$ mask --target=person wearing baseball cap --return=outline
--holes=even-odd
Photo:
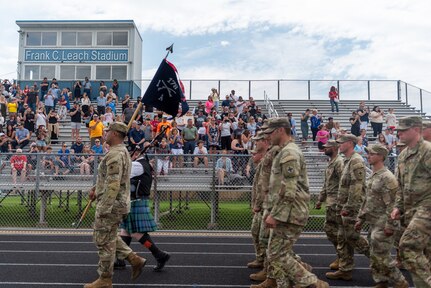
[[[370,256],[370,248],[367,240],[354,227],[354,221],[357,217],[365,195],[365,186],[366,170],[364,161],[361,155],[354,150],[356,144],[358,140],[356,136],[352,134],[343,134],[336,141],[339,145],[339,152],[344,154],[345,158],[344,162],[344,166],[340,177],[336,207],[337,211],[337,216],[340,215],[343,225],[339,225],[338,235],[341,235],[337,238],[338,244],[337,249],[337,253],[339,257],[338,265],[334,265],[333,269],[339,268],[334,272],[326,272],[326,278],[334,280],[343,280],[347,281],[352,279],[352,273],[354,265],[354,250],[368,257]]]
[[[408,283],[398,268],[392,265],[391,250],[394,245],[394,232],[398,227],[398,220],[391,219],[389,207],[394,206],[397,190],[398,192],[398,182],[396,178],[384,163],[389,152],[387,148],[380,144],[374,144],[366,148],[368,163],[371,165],[373,173],[368,181],[366,197],[355,223],[355,230],[360,231],[364,223],[368,222],[370,225],[370,247],[373,247],[373,257],[370,258],[370,265],[373,278],[377,283],[376,287],[388,287],[388,282],[392,283],[393,287],[410,287]]]
[[[408,116],[399,119],[399,124],[397,130],[400,141],[406,144],[407,148],[402,151],[398,157],[397,178],[399,185],[397,196],[402,201],[397,201],[391,215],[392,219],[397,220],[404,216],[404,223],[406,227],[399,244],[400,256],[403,263],[412,276],[415,287],[431,286],[431,273],[429,269],[429,260],[424,250],[429,249],[430,242],[431,216],[431,173],[431,144],[423,140],[422,135],[423,124],[421,116]]]

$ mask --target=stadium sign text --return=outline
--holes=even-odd
[[[24,61],[29,62],[128,62],[128,49],[25,49],[24,57]]]

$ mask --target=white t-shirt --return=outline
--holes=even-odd
[[[198,145],[197,147],[195,147],[193,154],[196,155],[207,155],[208,153],[207,149],[205,148],[207,147],[202,147],[202,149],[199,149]]]

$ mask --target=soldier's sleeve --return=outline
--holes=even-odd
[[[394,230],[398,230],[399,228],[399,220],[392,220],[390,215],[395,205],[395,197],[398,190],[398,183],[395,177],[388,178],[384,177],[387,179],[382,179],[386,185],[383,185],[384,189],[382,189],[382,199],[386,207],[387,222],[386,223],[385,228],[391,229]]]
[[[259,163],[255,170],[255,173],[252,185],[252,195],[251,199],[252,207],[253,209],[255,206],[257,196],[258,186],[258,176],[261,164]]]
[[[106,162],[107,169],[105,181],[103,184],[105,188],[105,193],[104,193],[99,205],[100,209],[97,214],[101,216],[111,213],[115,199],[120,191],[121,177],[123,173],[124,166],[123,159],[121,159],[121,153],[116,154],[111,156],[107,154],[109,158]]]
[[[324,182],[322,188],[320,192],[318,201],[323,203],[324,202],[326,201],[327,196],[327,192],[326,185],[327,187],[326,171],[323,173],[325,173],[325,177]]]
[[[358,215],[357,220],[360,220],[362,223],[365,222],[366,218],[366,211],[367,199],[365,199],[362,204]]]
[[[261,209],[263,205],[264,198],[264,194],[263,193],[262,188],[259,184],[258,178],[260,178],[260,176],[262,168],[262,162],[261,162],[256,170],[255,176],[254,180],[256,181],[256,195],[254,208]]]
[[[350,161],[355,161],[350,164],[351,170],[350,169],[351,176],[351,180],[348,191],[348,198],[346,203],[343,208],[343,210],[348,211],[350,216],[355,216],[358,212],[364,200],[364,194],[365,174],[365,167],[362,159],[356,158]]]
[[[397,207],[402,215],[404,212],[404,197],[402,187],[402,183],[400,174],[399,165],[397,165],[396,168],[395,172],[395,176],[397,180],[398,187],[396,192],[395,207],[396,209]]]
[[[293,202],[296,196],[297,184],[300,168],[299,158],[296,154],[286,153],[280,161],[281,171],[283,178],[280,189],[274,196],[274,205],[271,211],[271,216],[275,219],[282,222],[287,222],[292,205]]]

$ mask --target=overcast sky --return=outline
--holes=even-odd
[[[121,19],[130,19],[134,20],[143,38],[143,78],[151,78],[165,53],[164,48],[175,42],[175,50],[170,59],[178,67],[181,78],[188,79],[385,79],[399,79],[431,91],[430,75],[431,59],[431,16],[431,1],[366,0],[356,1],[335,0],[331,1],[284,0],[256,1],[227,0],[177,1],[160,0],[156,1],[96,1],[76,1],[47,0],[40,2],[16,0],[7,2],[8,13],[3,12],[0,21],[2,29],[0,60],[0,78],[16,78],[16,67],[18,48],[18,37],[16,20]]]

